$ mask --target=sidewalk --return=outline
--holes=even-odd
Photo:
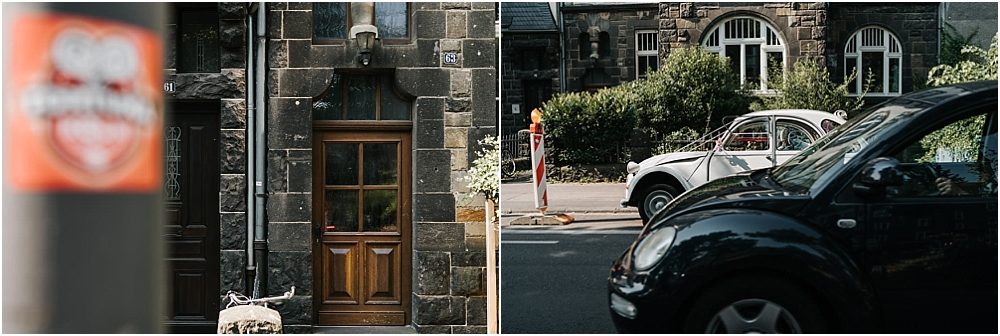
[[[548,201],[548,208],[545,213],[634,213],[638,218],[637,209],[633,207],[621,208],[620,201],[625,195],[625,185],[621,183],[605,183],[571,184],[559,183],[547,185]],[[500,214],[522,214],[539,213],[535,206],[533,184],[529,181],[514,181],[501,183],[501,191]]]

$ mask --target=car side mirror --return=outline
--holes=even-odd
[[[884,194],[885,187],[903,186],[904,174],[897,159],[889,157],[880,157],[872,160],[864,165],[861,172],[859,181],[853,185],[854,192],[860,196],[871,196],[879,194]]]

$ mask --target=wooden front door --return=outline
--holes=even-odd
[[[219,221],[219,103],[176,103],[173,107],[174,112],[168,119],[164,132],[164,192],[166,216],[165,223],[168,297],[167,324],[170,332],[215,333],[218,318],[220,288],[219,269]]]
[[[316,232],[314,239],[315,301],[318,325],[407,325],[410,321],[411,228],[410,180],[411,154],[410,135],[408,131],[382,132],[316,131],[314,135],[313,158],[314,177],[313,198],[313,215]]]

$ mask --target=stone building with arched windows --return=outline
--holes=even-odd
[[[672,2],[648,3],[597,2],[557,2],[562,50],[553,51],[561,55],[559,83],[553,85],[554,93],[595,90],[643,78],[647,69],[656,69],[671,50],[699,45],[711,51],[728,57],[741,82],[766,87],[767,68],[777,65],[786,67],[805,57],[821,57],[835,82],[841,82],[856,70],[860,79],[872,77],[873,83],[866,96],[866,103],[870,105],[921,87],[929,70],[939,62],[943,27],[952,24],[963,37],[977,31],[975,41],[986,50],[990,39],[997,31],[997,7],[995,3],[850,3],[828,2]],[[522,103],[517,86],[508,91],[505,86],[501,120],[502,130],[520,126],[508,123],[511,106]],[[855,80],[851,86],[851,95],[861,92],[862,81]],[[505,72],[503,82],[509,81]]]

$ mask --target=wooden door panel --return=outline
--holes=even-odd
[[[175,103],[173,107],[174,113],[169,117],[165,130],[164,206],[166,219],[165,232],[167,247],[166,259],[170,268],[167,273],[170,304],[167,314],[169,332],[214,332],[219,310],[219,201],[219,103]]]
[[[409,131],[385,132],[342,132],[317,130],[314,134],[313,160],[314,164],[313,217],[317,231],[315,251],[316,288],[322,288],[315,302],[317,323],[321,325],[404,325],[409,323],[411,254],[410,193],[410,176],[411,152]]]
[[[365,268],[365,300],[365,304],[400,304],[401,296],[399,282],[400,276],[400,242],[370,242],[365,244],[366,249]]]
[[[357,240],[352,242],[330,242],[324,243],[325,256],[323,263],[326,269],[324,292],[322,295],[324,304],[355,305],[360,303],[359,287],[356,279],[359,273],[360,259]]]

